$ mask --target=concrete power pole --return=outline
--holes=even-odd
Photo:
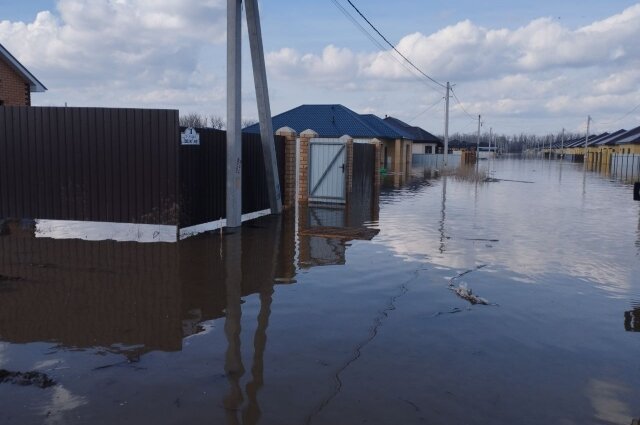
[[[258,5],[256,0],[245,0],[247,25],[248,29],[253,69],[255,87],[259,118],[262,145],[271,213],[279,215],[282,211],[282,204],[277,162],[274,141],[274,134],[270,107],[266,69]]]
[[[492,127],[490,127],[490,132],[488,146],[488,151],[489,157],[490,157],[492,142],[493,138]]]
[[[476,168],[478,168],[479,164],[479,157],[480,137],[481,119],[481,115],[478,115],[478,121],[477,140],[476,160]]]
[[[446,169],[448,162],[448,157],[449,135],[449,111],[450,89],[450,84],[448,81],[446,85],[445,108],[445,119],[444,142],[444,165]]]
[[[565,134],[565,130],[563,127],[562,131],[561,142],[561,160],[565,159],[564,158],[564,148]]]
[[[242,145],[241,122],[241,0],[227,0],[227,152],[226,213],[227,227],[235,228],[241,226],[242,202]]]
[[[584,151],[584,167],[586,168],[588,156],[588,144],[590,127],[590,123],[592,119],[589,114],[588,116],[587,123],[587,127],[585,140]]]
[[[242,222],[242,140],[241,117],[241,10],[242,0],[227,0],[227,164],[226,209],[227,228],[241,227]],[[282,211],[282,206],[272,124],[261,30],[257,0],[246,0],[246,11],[255,86],[266,175],[271,212],[276,215]]]

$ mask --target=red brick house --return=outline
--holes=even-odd
[[[5,47],[0,44],[0,106],[31,106],[31,92],[43,92],[48,89],[16,59]]]

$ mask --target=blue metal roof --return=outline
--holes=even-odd
[[[605,132],[601,134],[594,137],[590,137],[587,146],[590,147],[594,145],[598,142],[606,138],[611,134],[607,132]]]
[[[361,117],[365,122],[368,126],[372,128],[383,137],[392,138],[399,138],[412,139],[411,134],[401,129],[398,129],[391,126],[382,119],[375,115],[371,114],[367,114],[365,115],[361,115]]]
[[[404,133],[408,134],[407,138],[417,142],[442,143],[442,140],[425,130],[421,128],[416,126],[412,126],[396,118],[392,117],[386,117],[383,121],[393,128],[399,131],[403,131]]]
[[[274,131],[283,127],[289,127],[299,133],[309,129],[313,130],[318,133],[320,137],[340,137],[344,135],[348,135],[354,138],[404,138],[405,136],[384,123],[380,118],[370,115],[361,115],[342,105],[336,104],[332,105],[303,105],[272,117]],[[259,133],[259,123],[244,128],[242,132],[253,133]]]
[[[625,133],[620,138],[616,139],[614,144],[620,144],[618,145],[627,144],[636,144],[640,142],[640,126],[635,128],[634,128]]]
[[[600,146],[612,144],[617,140],[618,140],[623,137],[623,135],[627,133],[628,132],[624,129],[620,129],[620,130],[610,134],[606,137],[597,141],[594,145]]]

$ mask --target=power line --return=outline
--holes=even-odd
[[[476,117],[475,117],[468,112],[464,107],[461,101],[460,101],[452,87],[451,86],[451,91],[454,98],[458,104],[461,108],[464,113],[470,118],[475,121],[476,119]]]
[[[409,120],[408,122],[411,123],[416,119],[427,112],[433,108],[437,105],[441,103],[444,98],[439,98],[435,103],[431,105],[421,112]]]
[[[441,87],[446,89],[446,86],[428,75],[419,68],[410,60],[397,49],[393,43],[392,43],[377,29],[365,15],[353,4],[351,0],[346,0],[352,7],[386,43],[399,55],[416,70],[422,75],[434,83]]]
[[[435,91],[440,91],[431,86],[429,82],[419,78],[412,69],[408,67],[406,63],[402,61],[398,58],[390,53],[379,41],[375,39],[372,34],[368,31],[340,4],[338,0],[331,0],[332,2],[343,14],[348,19],[374,44],[377,46],[380,51],[389,55],[393,59],[407,70],[416,80],[421,82],[431,89]]]
[[[613,124],[618,122],[624,119],[630,115],[634,112],[639,108],[640,108],[640,104],[637,105],[625,114],[619,118],[615,120],[607,122],[602,123],[598,123],[598,125],[603,126],[605,126]]]

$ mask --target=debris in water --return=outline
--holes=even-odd
[[[468,301],[474,305],[476,304],[487,305],[491,304],[487,300],[474,294],[471,289],[467,287],[466,283],[462,283],[457,287],[451,286],[451,290],[457,294],[460,297]]]
[[[277,277],[278,278],[274,278],[274,282],[278,283],[282,283],[289,284],[297,283],[297,281],[295,278]]]
[[[303,235],[320,237],[347,240],[370,240],[380,232],[380,229],[375,229],[363,227],[356,228],[350,227],[315,226],[300,231],[299,234]]]
[[[55,385],[55,382],[44,373],[31,371],[32,372],[12,372],[4,369],[0,369],[0,383],[10,383],[25,386],[35,385],[36,386],[43,389]]]

